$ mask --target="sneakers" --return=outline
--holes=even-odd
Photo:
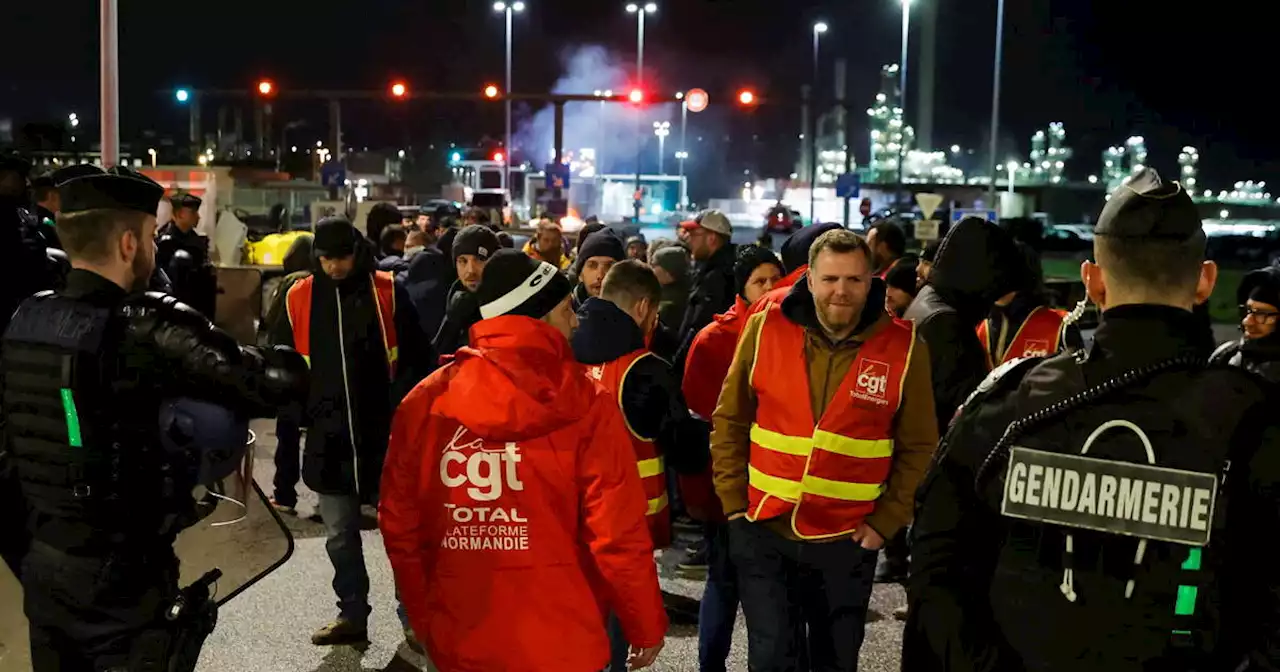
[[[313,645],[320,646],[351,645],[364,644],[368,642],[367,627],[365,623],[359,623],[339,618],[319,629],[313,634],[311,640]]]
[[[278,512],[289,515],[298,515],[295,506],[282,504],[274,497],[269,500],[272,507]]]
[[[405,641],[410,650],[419,655],[425,656],[425,649],[410,626],[404,628]]]
[[[692,574],[705,576],[708,570],[708,552],[706,543],[701,543],[690,547],[685,560],[677,565],[677,570],[685,574]]]
[[[674,529],[681,532],[702,532],[706,528],[704,524],[697,521],[686,515],[682,514],[675,517],[672,524]]]

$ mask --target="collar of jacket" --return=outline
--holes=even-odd
[[[810,332],[830,342],[818,319],[813,295],[806,282],[796,282],[781,304],[782,314],[792,322],[804,327]],[[871,284],[862,312],[851,336],[847,341],[863,341],[875,330],[870,328],[889,317],[884,309],[885,287],[883,281],[872,277]]]
[[[630,352],[647,347],[645,336],[633,318],[610,301],[592,297],[586,300],[578,310],[579,326],[572,336],[571,344],[578,361],[588,365],[602,364],[616,359]]]
[[[730,242],[721,247],[708,258],[697,265],[697,276],[703,276],[724,270],[732,271],[736,258],[736,246]]]
[[[1197,354],[1207,358],[1213,351],[1215,345],[1211,326],[1200,317],[1187,310],[1170,306],[1144,304],[1119,306],[1104,311],[1089,351],[1091,358],[1101,353],[1122,362],[1129,368],[1170,358],[1184,354]]]

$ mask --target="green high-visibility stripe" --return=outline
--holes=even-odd
[[[70,445],[74,447],[82,447],[82,442],[80,424],[78,413],[73,397],[72,392],[69,388],[61,388],[60,393],[67,425],[68,439]]]
[[[1201,565],[1201,559],[1202,549],[1198,548],[1193,548],[1189,550],[1187,560],[1182,564],[1181,569],[1191,571],[1196,571],[1200,569]]]
[[[1195,613],[1197,594],[1198,596],[1198,588],[1194,586],[1179,585],[1178,589],[1175,607],[1175,614],[1179,616],[1189,616]]]

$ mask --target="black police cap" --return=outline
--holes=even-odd
[[[1094,234],[1120,238],[1157,239],[1181,241],[1204,235],[1200,216],[1189,194],[1177,182],[1165,183],[1154,169],[1144,168],[1134,174],[1131,179],[1116,190],[1102,210],[1094,230]]]
[[[202,199],[194,195],[187,192],[181,192],[170,197],[170,203],[174,209],[184,208],[199,209],[202,203]]]
[[[98,209],[123,210],[140,212],[154,216],[164,192],[163,187],[145,176],[124,167],[114,167],[107,171],[75,178],[59,185],[61,212],[66,214]]]
[[[106,171],[96,165],[85,163],[63,166],[48,175],[52,180],[54,185],[58,186],[73,179],[90,175],[100,175]]]
[[[31,171],[32,166],[29,161],[16,153],[0,153],[0,171],[8,171],[17,172],[25,176]]]

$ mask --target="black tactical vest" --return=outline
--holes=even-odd
[[[991,599],[994,619],[1030,670],[1117,669],[1203,670],[1226,669],[1224,631],[1230,627],[1220,579],[1227,545],[1228,479],[1247,477],[1231,464],[1243,465],[1258,442],[1241,438],[1242,427],[1251,426],[1264,393],[1256,382],[1240,372],[1188,360],[1167,362],[1108,381],[1085,381],[1088,364],[1064,354],[1042,363],[1023,380],[1018,395],[1026,417],[993,450],[976,485],[980,493],[1000,515],[1005,534],[992,584]],[[1121,651],[1158,666],[1142,669],[1116,656]],[[1080,659],[1085,650],[1098,658]]]
[[[110,309],[68,299],[46,290],[25,301],[15,313],[5,334],[1,367],[7,449],[28,505],[37,513],[59,519],[88,520],[110,508],[126,488],[121,475],[126,467],[112,420],[102,411],[110,380],[104,380],[102,363],[114,321]]]

